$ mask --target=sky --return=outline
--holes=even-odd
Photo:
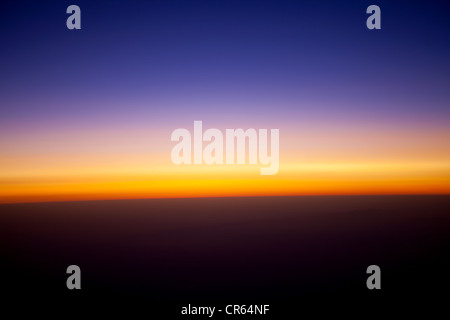
[[[349,194],[450,194],[450,5],[444,1],[243,1],[166,1],[33,1],[7,1],[0,6],[0,203],[44,201],[174,197]],[[174,165],[171,161],[171,132],[179,127],[193,130],[194,120],[202,120],[204,128],[278,128],[280,132],[280,170],[275,176],[259,176],[259,165]],[[371,3],[381,7],[381,30],[368,30],[366,9]],[[66,8],[75,3],[81,8],[81,30],[68,30]]]

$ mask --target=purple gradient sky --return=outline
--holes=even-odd
[[[370,3],[318,1],[205,1],[159,1],[116,3],[78,1],[82,10],[82,31],[69,31],[65,27],[67,1],[31,3],[19,1],[2,7],[0,35],[3,48],[0,52],[1,69],[0,126],[22,126],[32,129],[32,123],[74,125],[92,122],[143,123],[153,127],[165,123],[175,126],[196,119],[214,122],[273,122],[272,127],[286,123],[313,122],[323,119],[352,124],[372,121],[397,123],[408,122],[413,126],[422,121],[435,125],[448,125],[450,121],[450,63],[450,24],[447,14],[449,6],[439,1],[433,4],[423,1],[377,2],[382,9],[382,30],[370,31],[365,28],[365,9]]]

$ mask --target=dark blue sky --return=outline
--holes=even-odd
[[[0,24],[0,71],[0,124],[53,120],[95,119],[99,117],[150,119],[161,121],[172,115],[214,117],[229,113],[238,117],[258,113],[261,119],[281,118],[290,119],[298,117],[315,119],[323,115],[369,119],[376,117],[382,120],[433,121],[450,124],[450,5],[443,1],[216,1],[166,1],[12,1],[1,5]],[[67,30],[65,9],[71,4],[79,4],[82,14],[82,30]],[[367,30],[365,9],[372,4],[381,6],[382,30]]]

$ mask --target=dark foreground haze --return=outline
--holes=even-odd
[[[328,311],[334,314],[364,307],[368,315],[377,311],[384,314],[393,308],[399,313],[414,313],[417,308],[443,309],[448,302],[450,225],[450,196],[319,196],[307,197],[172,199],[97,201],[0,205],[0,228],[3,308],[19,304],[14,312],[36,312],[36,307],[51,310],[57,306],[73,311],[94,310],[101,313],[123,308],[144,310],[144,318],[170,319],[177,317],[188,319],[206,319],[207,316],[181,316],[181,307],[189,305],[224,307],[228,304],[270,304],[270,313],[265,316],[252,316],[258,319],[280,319],[287,315],[298,319],[308,307],[318,314]],[[67,290],[66,285],[66,268],[73,263],[81,268],[81,290]],[[366,268],[373,263],[381,268],[381,290],[368,290],[366,286]],[[227,319],[241,319],[243,316],[226,316]],[[215,314],[214,318],[224,318],[223,314]]]

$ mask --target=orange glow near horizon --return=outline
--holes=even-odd
[[[414,164],[402,163],[336,163],[324,164],[286,164],[281,166],[278,174],[273,176],[259,176],[259,166],[212,166],[200,165],[162,166],[154,169],[154,173],[144,172],[139,176],[138,172],[118,175],[104,173],[95,175],[65,175],[57,174],[53,176],[17,177],[11,178],[8,184],[2,184],[0,188],[0,203],[56,201],[151,198],[219,197],[236,196],[266,196],[384,194],[450,194],[450,165],[445,163],[418,163]]]
[[[385,127],[381,134],[372,128],[355,127],[351,130],[343,126],[343,130],[306,128],[280,128],[280,171],[274,176],[260,176],[260,165],[174,165],[170,159],[170,151],[175,143],[170,142],[170,128],[160,128],[149,131],[139,128],[116,130],[84,129],[82,133],[57,130],[43,133],[39,131],[13,136],[0,142],[0,203],[118,199],[208,197],[253,196],[337,195],[400,194],[450,194],[450,150],[448,144],[449,128],[431,128],[421,133],[414,129],[390,130]]]

